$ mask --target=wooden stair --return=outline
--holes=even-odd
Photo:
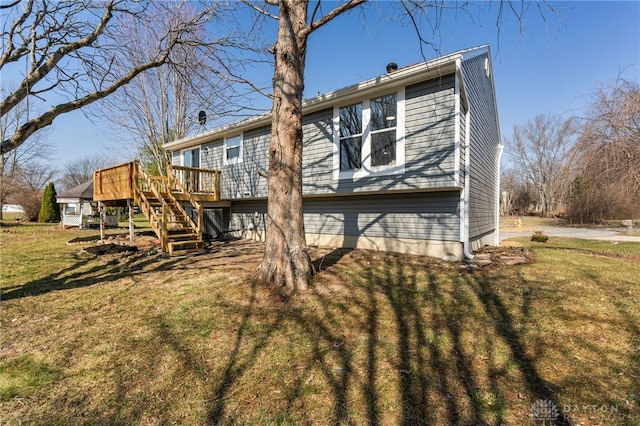
[[[204,210],[200,202],[220,202],[220,188],[221,172],[217,170],[197,168],[168,164],[166,176],[151,176],[140,165],[139,161],[133,161],[94,171],[94,200],[107,206],[134,205],[138,206],[149,222],[151,227],[162,243],[162,251],[172,254],[183,254],[204,251],[204,245],[202,238],[204,222]]]
[[[156,234],[161,241],[162,250],[170,255],[182,255],[194,253],[201,253],[205,251],[204,242],[202,238],[202,207],[196,202],[191,202],[191,207],[198,212],[197,223],[190,217],[180,202],[176,200],[172,193],[172,183],[170,177],[150,177],[145,173],[141,173],[143,180],[143,188],[139,188],[135,199],[150,223]]]

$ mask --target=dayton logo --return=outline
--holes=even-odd
[[[543,425],[552,425],[559,416],[559,412],[556,405],[550,400],[542,400],[542,399],[534,402],[531,407],[529,412],[529,416],[532,420],[537,421],[541,421]]]

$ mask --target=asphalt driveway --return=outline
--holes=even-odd
[[[545,226],[534,229],[536,231],[542,231],[542,233],[551,237],[579,238],[584,239],[611,241],[621,241],[640,242],[640,236],[634,236],[626,235],[620,229],[606,228],[598,228],[566,227],[556,227]],[[509,228],[505,230],[500,229],[500,241],[511,238],[525,236],[531,236],[535,231],[531,229],[517,229]]]

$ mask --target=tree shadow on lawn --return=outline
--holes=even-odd
[[[139,360],[152,371],[166,354],[160,348],[167,347],[179,360],[177,368],[205,388],[203,397],[206,424],[246,424],[259,422],[312,424],[321,420],[329,424],[478,425],[513,423],[524,424],[536,419],[530,417],[532,403],[541,400],[553,403],[559,412],[555,425],[572,425],[559,402],[563,388],[541,372],[540,365],[547,345],[545,332],[538,332],[535,301],[541,297],[535,281],[527,280],[517,269],[490,269],[473,272],[459,271],[455,265],[424,258],[410,258],[360,251],[341,251],[325,258],[312,290],[283,302],[278,289],[270,289],[250,278],[237,291],[247,296],[243,303],[219,301],[213,308],[232,319],[230,327],[213,344],[229,344],[219,355],[208,357],[200,348],[212,343],[210,335],[196,341],[168,318],[160,315],[154,322],[156,340],[149,340],[149,359]],[[115,359],[117,385],[111,412],[88,414],[92,420],[101,419],[115,425],[147,421],[149,406],[160,423],[175,422],[169,395],[176,394],[176,382],[153,386],[166,401],[159,406],[149,399],[134,399],[139,389],[126,388],[127,373]],[[128,276],[132,271],[119,271],[115,265],[104,270],[99,266],[81,274],[93,274],[88,281],[74,282],[73,267],[29,284],[34,288],[52,280],[56,285],[42,292],[98,283],[106,275]],[[289,344],[297,357],[283,367],[270,357],[270,351],[280,351]],[[277,371],[287,378],[284,385],[267,377],[252,384],[246,382]],[[258,393],[270,399],[263,413],[257,413]],[[265,293],[273,298],[271,303],[264,303]],[[278,394],[273,393],[275,385],[284,386]],[[327,415],[319,420],[317,412]]]
[[[126,277],[130,277],[145,273],[148,267],[154,265],[154,271],[169,270],[179,259],[160,262],[158,255],[148,255],[143,252],[137,252],[129,258],[123,258],[122,263],[118,260],[114,260],[104,263],[96,260],[95,256],[82,256],[69,266],[61,270],[18,286],[1,288],[0,299],[5,301],[18,298],[42,295],[54,291],[86,287]],[[93,263],[94,265],[86,268]]]
[[[540,369],[546,347],[545,335],[536,332],[536,307],[531,305],[537,294],[536,283],[515,272],[503,277],[499,270],[455,273],[449,265],[445,279],[437,270],[443,266],[400,261],[392,256],[384,258],[384,268],[373,266],[380,261],[346,251],[340,255],[351,258],[342,269],[340,257],[322,271],[349,284],[340,291],[326,291],[321,278],[309,293],[298,299],[292,299],[271,318],[258,336],[246,332],[261,313],[255,302],[256,283],[252,284],[252,298],[240,314],[242,318],[235,332],[235,339],[225,363],[216,368],[217,383],[210,388],[208,425],[252,421],[250,413],[243,417],[228,406],[238,404],[233,398],[235,388],[256,365],[259,354],[272,348],[274,336],[284,324],[295,324],[297,337],[308,343],[308,349],[283,373],[291,376],[287,388],[278,396],[283,402],[268,418],[304,423],[318,421],[312,412],[299,407],[312,404],[303,400],[310,395],[309,384],[320,377],[331,403],[320,408],[329,414],[325,421],[332,424],[384,424],[395,418],[401,425],[440,424],[468,424],[479,425],[542,420],[554,420],[556,425],[572,425],[569,414],[562,413],[562,386],[544,376]],[[206,374],[206,366],[193,362],[194,354],[174,335],[168,340],[201,375]],[[531,404],[541,400],[556,407],[559,416],[551,419],[543,412],[532,418]],[[504,293],[506,283],[519,290],[507,297]],[[396,414],[390,417],[388,405],[399,407]],[[385,386],[393,382],[391,401]]]
[[[452,282],[443,284],[442,277],[431,273],[429,264],[410,264],[385,257],[385,269],[374,267],[375,259],[360,258],[349,270],[360,269],[358,276],[349,276],[349,271],[331,270],[349,251],[334,254],[321,270],[326,274],[335,274],[355,287],[338,293],[324,291],[321,282],[292,309],[283,309],[260,338],[252,342],[247,339],[243,330],[251,320],[251,303],[244,314],[220,382],[213,390],[212,400],[216,402],[209,412],[208,424],[223,424],[230,420],[224,405],[233,386],[254,364],[259,352],[265,349],[273,332],[284,322],[291,321],[297,325],[300,334],[310,342],[309,352],[296,361],[296,377],[284,395],[286,406],[274,418],[308,422],[314,419],[300,417],[300,399],[305,398],[305,386],[319,371],[331,394],[331,418],[326,420],[331,424],[357,423],[364,418],[369,425],[387,423],[388,395],[381,393],[386,381],[396,382],[399,425],[435,424],[502,424],[509,409],[506,404],[517,400],[521,393],[510,388],[514,379],[519,380],[526,399],[516,411],[520,422],[528,421],[532,402],[541,400],[553,403],[560,412],[554,424],[571,425],[557,398],[558,386],[545,379],[536,366],[535,345],[522,335],[531,311],[532,284],[520,276],[517,285],[524,289],[517,319],[492,282],[492,276],[479,273],[461,273]],[[247,345],[251,348],[238,360],[238,347]],[[363,403],[353,403],[354,392],[362,398]],[[391,317],[393,334],[389,335],[388,321]]]

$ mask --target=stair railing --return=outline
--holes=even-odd
[[[174,176],[171,165],[169,165],[167,174],[168,180],[168,187],[177,189],[185,195],[192,206],[197,213],[198,214],[197,223],[188,215],[182,206],[173,195],[172,191],[168,191],[168,197],[172,199],[173,203],[177,206],[179,211],[186,217],[188,224],[198,236],[198,239],[202,239],[203,227],[202,229],[203,217],[203,207],[199,202],[195,200],[191,192],[186,190],[180,181]]]
[[[133,179],[134,193],[134,202],[140,206],[142,212],[149,221],[151,228],[161,241],[163,251],[166,252],[166,248],[167,220],[165,211],[166,202],[157,187],[157,179],[153,179],[136,163],[136,173],[137,179]],[[146,189],[153,194],[155,198],[161,202],[163,207],[161,214],[158,214],[146,196],[144,189]]]

